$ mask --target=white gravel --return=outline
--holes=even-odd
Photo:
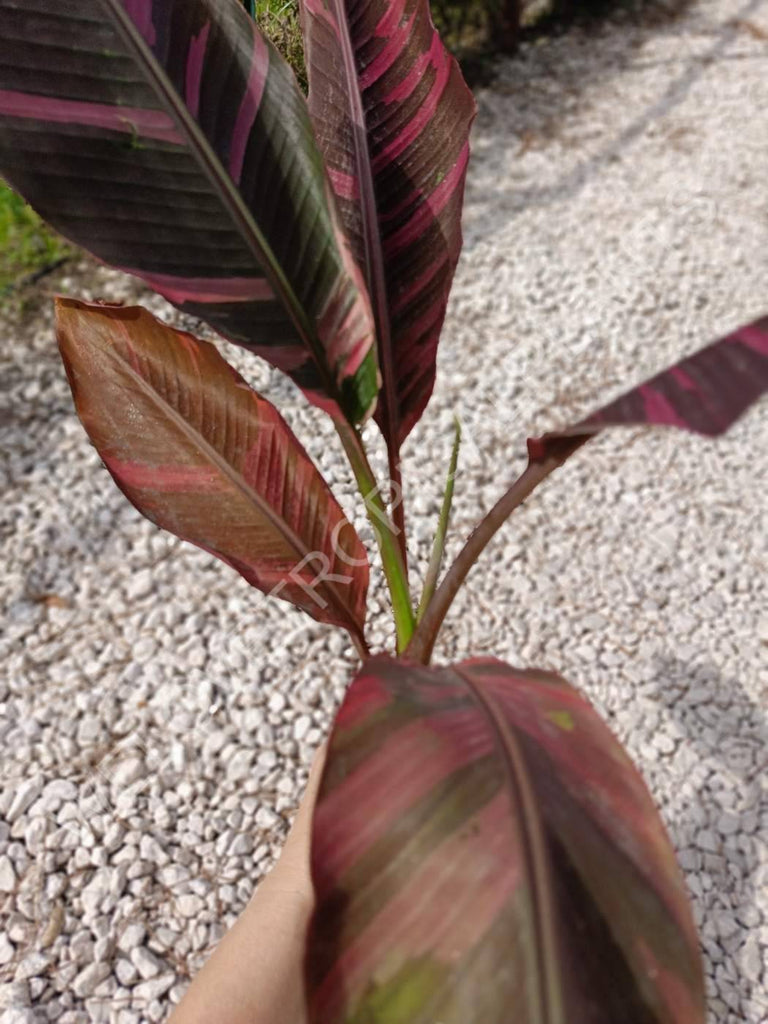
[[[3,749],[0,806],[0,1024],[161,1021],[191,975],[242,907],[278,849],[312,757],[353,668],[353,654],[341,636],[257,595],[220,563],[156,530],[129,507],[105,473],[75,420],[46,309],[0,331],[1,602],[0,743]],[[767,309],[768,3],[717,0],[692,6],[679,20],[638,27],[627,24],[541,43],[505,65],[495,86],[481,93],[466,211],[466,245],[441,352],[439,384],[430,411],[406,449],[413,560],[423,572],[449,454],[454,410],[466,424],[452,550],[521,464],[524,436],[570,419],[686,352]],[[768,1023],[768,888],[766,518],[768,402],[715,444],[669,432],[616,434],[589,445],[517,515],[479,567],[451,614],[438,654],[441,659],[493,652],[513,663],[558,669],[586,690],[637,759],[661,808],[684,866],[706,955],[712,1023]],[[353,488],[327,426],[275,372],[236,356],[255,385],[280,404],[353,510]],[[88,265],[58,285],[97,296],[131,296],[132,282]],[[370,628],[375,645],[391,636],[377,585]]]

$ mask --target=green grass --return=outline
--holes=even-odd
[[[61,238],[52,232],[22,199],[0,181],[0,302],[10,294],[14,287],[30,276],[67,255],[69,248]]]
[[[463,0],[457,3],[452,0],[430,0],[433,19],[448,47],[460,57],[468,53],[504,50],[509,43],[505,14],[512,5],[502,0]]]
[[[279,51],[292,67],[302,88],[306,93],[307,83],[297,0],[245,0],[245,7],[251,8],[261,29],[271,40]]]

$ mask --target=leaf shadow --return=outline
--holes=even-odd
[[[690,745],[695,761],[693,770],[676,796],[670,832],[678,851],[683,851],[687,880],[692,893],[703,946],[713,966],[724,971],[744,1002],[758,1000],[758,983],[747,975],[745,941],[760,921],[755,905],[762,886],[758,830],[768,811],[768,788],[760,785],[768,766],[768,715],[738,678],[725,676],[712,663],[696,665],[673,656],[656,657],[652,685],[659,700]],[[727,1009],[746,1013],[746,1004]]]
[[[514,171],[500,180],[507,182],[485,198],[487,206],[496,210],[480,234],[484,242],[495,224],[503,228],[508,217],[499,217],[499,205],[503,205],[505,214],[513,216],[532,207],[543,207],[567,201],[579,195],[606,168],[626,157],[626,153],[651,127],[683,103],[712,65],[718,62],[754,60],[750,54],[730,53],[731,46],[750,32],[752,15],[765,8],[765,0],[748,0],[733,16],[722,22],[702,25],[701,32],[713,38],[706,49],[687,58],[676,57],[648,62],[639,53],[648,36],[637,32],[637,27],[650,27],[675,37],[691,29],[685,24],[678,28],[676,16],[662,19],[656,24],[646,21],[613,24],[609,38],[603,33],[575,32],[558,39],[549,56],[547,47],[537,48],[529,58],[512,58],[501,69],[504,78],[495,82],[488,96],[480,94],[478,127],[502,137],[494,142],[510,148],[517,139],[517,149],[510,154],[518,160],[531,149],[542,149],[555,138],[567,147],[580,147],[580,141],[568,137],[568,124],[573,105],[590,104],[589,93],[599,81],[666,64],[679,64],[680,71],[652,100],[639,110],[627,109],[623,127],[550,182],[516,186]],[[476,205],[483,206],[483,194],[472,197]],[[676,148],[678,140],[670,135],[669,144]],[[688,6],[683,4],[677,14],[683,13]],[[608,38],[609,45],[601,45],[602,38]]]

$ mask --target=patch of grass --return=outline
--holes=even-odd
[[[260,27],[293,69],[303,91],[307,92],[307,80],[297,0],[244,0],[246,6],[255,17]]]
[[[50,230],[30,207],[0,180],[0,302],[7,298],[16,285],[48,266],[65,257],[71,251],[66,242]]]

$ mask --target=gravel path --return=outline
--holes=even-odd
[[[353,656],[342,637],[256,595],[223,565],[155,530],[126,504],[101,467],[73,415],[46,308],[0,330],[1,629],[0,1024],[160,1021],[246,900],[279,847],[311,759],[352,670]],[[524,437],[587,411],[597,402],[768,308],[768,203],[765,162],[768,140],[768,1],[716,0],[695,5],[678,20],[641,27],[622,25],[532,46],[481,93],[466,211],[466,244],[441,353],[439,383],[429,414],[406,448],[414,561],[423,571],[450,449],[452,412],[462,416],[466,434],[453,528],[453,548],[521,463]],[[584,688],[637,759],[661,808],[685,869],[706,955],[712,1023],[768,1023],[768,885],[766,521],[768,402],[716,444],[667,432],[618,434],[590,444],[512,520],[453,609],[438,654],[441,659],[492,652],[514,663],[557,669]],[[236,356],[257,387],[280,404],[353,510],[352,486],[327,426],[279,376]],[[134,283],[86,264],[55,286],[107,297],[132,297]],[[374,607],[372,640],[384,644],[391,631]]]

